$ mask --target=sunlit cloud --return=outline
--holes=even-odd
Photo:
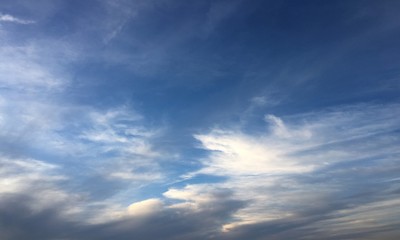
[[[353,164],[357,166],[359,161],[373,161],[372,169],[380,169],[383,164],[393,161],[387,152],[393,152],[399,141],[395,133],[399,126],[395,120],[395,115],[399,113],[399,105],[378,106],[374,105],[363,105],[340,108],[324,112],[316,112],[303,115],[287,117],[288,123],[284,122],[281,118],[271,115],[265,116],[270,129],[256,135],[251,135],[233,130],[214,130],[207,134],[194,136],[201,142],[203,148],[209,151],[209,156],[202,161],[203,168],[191,175],[204,174],[223,176],[229,178],[223,183],[215,183],[214,187],[221,187],[233,190],[238,199],[249,202],[246,208],[241,209],[234,215],[237,220],[223,227],[227,230],[242,225],[251,224],[279,219],[294,218],[299,214],[301,208],[310,210],[327,207],[324,202],[338,192],[345,191],[358,191],[359,189],[350,190],[346,182],[326,180],[319,182],[304,182],[303,178],[307,176],[320,175],[323,168],[325,173],[320,177],[337,175],[335,168],[336,164]],[[167,195],[187,196],[187,191],[170,190]],[[345,131],[338,131],[337,128],[345,128]],[[188,185],[189,189],[197,185]]]

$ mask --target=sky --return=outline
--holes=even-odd
[[[0,240],[73,240],[130,239],[147,240],[216,239],[220,240],[309,239],[396,240],[400,234],[400,2],[395,0],[303,1],[277,0],[207,0],[197,1],[175,0],[0,0]]]

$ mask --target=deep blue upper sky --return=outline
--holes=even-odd
[[[400,2],[392,0],[374,1],[298,1],[224,0],[206,1],[162,0],[128,0],[50,1],[2,0],[0,6],[0,239],[313,239],[397,239],[400,234],[399,167],[400,91]]]

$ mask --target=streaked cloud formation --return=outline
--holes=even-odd
[[[319,239],[397,239],[400,234],[400,174],[400,138],[399,67],[400,61],[398,12],[400,5],[392,1],[311,2],[273,1],[204,1],[198,2],[172,1],[37,1],[5,1],[0,6],[0,187],[0,239],[10,240],[83,239]]]
[[[237,132],[218,130],[205,135],[197,136],[204,148],[211,151],[210,156],[202,162],[205,166],[196,173],[223,176],[228,180],[215,185],[233,190],[240,200],[250,202],[248,206],[241,209],[236,213],[237,223],[230,223],[226,227],[242,224],[254,223],[295,217],[303,211],[321,211],[321,208],[328,208],[330,200],[337,198],[336,194],[356,195],[368,188],[368,184],[381,184],[388,178],[396,176],[395,171],[385,169],[381,176],[377,175],[357,187],[349,189],[348,176],[358,176],[361,182],[368,174],[362,172],[375,171],[383,166],[391,165],[398,161],[390,153],[395,153],[399,142],[396,131],[399,127],[396,117],[399,113],[399,106],[395,105],[387,106],[360,105],[335,109],[325,112],[316,112],[288,117],[289,124],[285,124],[283,120],[273,115],[267,115],[266,119],[269,125],[269,130],[255,136]],[[325,209],[334,212],[358,205],[349,200],[337,209]],[[367,203],[377,201],[373,198],[363,197]],[[330,231],[336,231],[330,224]],[[309,203],[320,203],[316,205],[309,205]],[[340,198],[335,201],[346,201]],[[346,166],[353,167],[346,170]],[[384,196],[382,201],[388,200]]]
[[[31,24],[36,22],[29,20],[24,20],[13,16],[8,14],[0,14],[0,22],[9,22],[21,24]]]

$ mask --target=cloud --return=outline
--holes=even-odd
[[[109,17],[106,20],[104,26],[105,26],[104,33],[103,41],[105,45],[109,44],[113,39],[117,37],[119,33],[123,30],[124,27],[135,15],[139,4],[135,2],[135,8],[133,7],[125,1],[104,1],[106,2],[101,2],[106,10]]]
[[[78,194],[68,193],[59,186],[69,178],[61,173],[59,166],[34,159],[22,159],[9,157],[2,155],[0,158],[0,164],[1,168],[0,175],[0,199],[2,199],[1,205],[9,199],[17,198],[18,199],[27,199],[23,206],[30,209],[26,214],[32,213],[33,214],[44,211],[49,208],[56,208],[59,216],[71,216],[76,217],[81,211],[81,206],[80,202],[81,198]]]
[[[395,133],[398,124],[393,117],[400,111],[397,105],[366,105],[339,108],[333,110],[280,118],[268,116],[269,129],[258,135],[252,135],[245,132],[216,130],[197,137],[210,154],[199,172],[227,177],[225,181],[217,183],[189,184],[182,188],[172,187],[163,194],[163,198],[148,198],[124,206],[113,198],[97,201],[89,200],[85,192],[75,193],[66,191],[64,183],[70,176],[60,175],[60,166],[33,159],[2,157],[0,175],[2,188],[0,205],[1,239],[11,239],[130,239],[134,238],[147,239],[262,239],[267,238],[278,239],[297,238],[316,239],[322,236],[326,239],[366,239],[379,239],[396,236],[398,232],[397,209],[399,209],[397,181],[398,159],[393,154],[399,140]],[[116,135],[125,133],[123,123],[141,121],[140,115],[119,108],[108,110],[101,114],[96,111],[89,111],[82,115],[95,130],[111,129]],[[312,164],[313,168],[296,171],[279,164],[283,159],[301,165],[302,161]],[[101,144],[130,142],[129,137],[122,135],[107,141],[100,140]],[[153,136],[146,132],[135,130],[140,137]],[[243,161],[242,168],[230,166],[236,161]],[[278,152],[273,159],[266,148]],[[346,127],[346,132],[338,132],[337,127]],[[267,161],[254,154],[265,154]],[[283,127],[287,134],[282,134],[278,131]],[[364,116],[374,116],[373,120]],[[225,162],[223,158],[232,160]]]
[[[162,209],[163,205],[163,202],[159,199],[147,199],[142,201],[133,203],[132,204],[128,206],[128,212],[130,215],[139,216],[144,216],[148,215],[155,214]]]
[[[101,158],[104,162],[99,169],[105,177],[131,181],[140,181],[144,182],[161,179],[162,177],[157,161],[161,153],[154,149],[151,142],[153,138],[157,138],[161,133],[161,129],[153,129],[145,127],[143,117],[126,107],[111,109],[104,112],[90,111],[87,116],[88,122],[82,124],[91,127],[83,128],[78,136],[78,140],[88,147],[93,154],[100,155],[110,155],[109,157]]]
[[[47,60],[37,58],[38,54],[42,51],[34,46],[23,46],[19,47],[1,46],[0,51],[1,55],[0,60],[1,64],[0,71],[1,76],[0,81],[0,90],[30,92],[34,91],[54,90],[62,86],[67,83],[65,78],[62,79],[55,73],[56,69],[54,63],[50,64],[54,68],[50,68],[46,63]]]
[[[149,199],[131,204],[126,210],[108,208],[113,212],[118,214],[101,222],[87,221],[90,214],[86,205],[86,212],[82,212],[78,215],[70,215],[62,214],[62,204],[54,205],[50,198],[46,207],[33,211],[31,205],[38,200],[30,197],[32,191],[22,195],[14,195],[2,196],[0,203],[0,237],[5,240],[18,239],[73,239],[77,240],[84,239],[128,239],[137,238],[145,240],[149,239],[195,239],[218,238],[220,231],[219,226],[237,209],[243,205],[239,202],[232,199],[229,194],[224,194],[223,198],[210,194],[211,198],[215,200],[194,211],[189,208],[179,208],[167,207],[158,199]],[[69,200],[67,206],[79,203],[79,201]],[[96,209],[97,213],[103,209]],[[96,206],[100,208],[101,204]]]
[[[354,159],[384,152],[382,148],[393,148],[393,144],[387,145],[386,139],[391,137],[383,135],[379,140],[379,135],[396,130],[398,125],[394,119],[399,107],[395,104],[383,107],[373,105],[369,106],[365,105],[333,110],[329,112],[314,113],[290,117],[291,124],[285,124],[283,120],[273,115],[267,115],[266,119],[270,125],[270,133],[266,132],[255,135],[249,135],[242,132],[216,129],[207,134],[199,134],[194,137],[201,142],[203,148],[210,151],[210,157],[203,162],[205,167],[199,173],[230,175],[241,175],[307,172],[331,164],[350,159]],[[375,147],[369,151],[365,151],[361,155],[354,150],[367,150],[363,144],[370,144],[369,141],[376,141],[376,144],[381,144],[381,149]],[[348,144],[352,145],[351,149]]]
[[[229,19],[237,10],[241,3],[241,1],[216,1],[211,3],[208,11],[206,21],[204,25],[204,31],[207,36],[217,29],[220,24],[225,20]]]
[[[28,39],[23,43],[12,42],[15,33],[5,32],[4,38],[5,44],[0,49],[0,91],[0,200],[0,239],[87,239],[82,231],[86,231],[106,223],[112,226],[114,222],[136,214],[131,211],[128,215],[127,206],[121,206],[121,202],[140,200],[134,195],[147,184],[159,181],[165,176],[158,164],[160,153],[154,146],[152,141],[162,133],[160,128],[147,125],[146,119],[129,106],[122,104],[112,107],[95,107],[89,103],[85,104],[70,98],[80,86],[76,85],[67,68],[82,59],[76,52],[77,47],[62,40],[49,38],[39,39]],[[90,238],[99,240],[97,233]],[[117,192],[124,187],[125,191]]]
[[[40,151],[50,158],[73,158],[82,160],[81,165],[89,166],[94,171],[106,178],[134,181],[142,182],[142,183],[163,178],[157,162],[161,153],[153,147],[152,141],[161,134],[161,129],[146,127],[140,115],[119,107],[99,111],[88,106],[66,105],[62,106],[35,98],[29,100],[16,100],[10,103],[8,99],[0,98],[0,124],[1,128],[0,133],[1,150],[5,153],[23,156],[29,156],[31,151]]]
[[[291,159],[284,156],[286,152],[279,148],[273,146],[269,147],[264,144],[260,141],[240,133],[227,132],[223,131],[215,131],[208,135],[197,135],[195,136],[202,144],[205,148],[212,151],[210,158],[202,163],[207,166],[198,173],[218,175],[240,175],[267,174],[294,173],[311,171],[313,167],[312,164],[298,164],[296,159]]]
[[[90,128],[84,131],[79,137],[82,139],[104,146],[104,151],[116,151],[135,154],[147,157],[152,157],[156,155],[151,149],[150,145],[146,143],[146,139],[156,136],[158,133],[154,130],[146,129],[139,125],[143,117],[126,108],[122,107],[122,108],[111,109],[105,112],[101,112],[93,111],[89,113]]]
[[[98,177],[101,176],[109,181],[119,180],[141,182],[148,182],[161,179],[162,175],[158,169],[157,161],[161,154],[153,147],[152,140],[161,134],[160,129],[148,126],[145,119],[129,107],[122,104],[114,107],[93,107],[91,102],[83,104],[70,95],[86,94],[85,83],[75,81],[77,77],[71,74],[70,68],[78,63],[83,67],[88,54],[81,54],[82,41],[71,41],[71,37],[61,38],[54,38],[47,34],[27,39],[22,42],[14,41],[19,33],[5,29],[3,38],[4,43],[0,50],[0,151],[7,155],[24,158],[40,158],[44,161],[52,162],[56,159],[67,165],[65,161],[69,159]],[[47,15],[56,15],[63,7],[50,5],[42,6]],[[105,21],[110,19],[110,15],[116,15],[117,10],[123,9],[124,4],[120,2],[106,14]],[[9,15],[1,15],[4,21],[15,21],[22,24],[22,20]],[[30,3],[24,3],[22,7],[29,12],[35,9]],[[82,28],[92,27],[86,22]],[[130,10],[124,13],[128,14]]]
[[[32,24],[36,22],[34,21],[21,19],[11,15],[7,14],[0,14],[0,22],[9,22],[21,24]]]
[[[395,176],[393,165],[398,162],[392,154],[399,155],[396,149],[400,139],[395,136],[400,124],[395,120],[400,111],[399,105],[366,105],[344,106],[344,107],[282,118],[268,114],[266,118],[269,128],[257,134],[248,134],[244,131],[215,129],[206,134],[199,134],[194,136],[209,153],[202,161],[203,168],[189,175],[193,177],[202,174],[226,177],[225,181],[211,185],[215,188],[223,188],[232,190],[235,199],[249,203],[234,214],[231,222],[224,225],[223,229],[228,232],[265,225],[288,222],[288,228],[295,228],[290,223],[301,221],[305,217],[312,217],[312,222],[301,223],[306,225],[313,224],[315,220],[355,206],[362,208],[366,204],[383,204],[382,199],[377,199],[372,195],[379,195],[395,185],[377,183]],[[351,194],[363,194],[368,191],[374,192],[371,196],[364,198],[365,202],[356,202],[356,198],[350,199],[344,196]],[[184,197],[182,193],[177,189],[167,193]],[[396,196],[387,194],[384,201],[390,201]],[[260,236],[267,237],[267,232],[259,232]],[[193,185],[188,185],[185,189],[197,188]],[[372,217],[373,210],[365,212]],[[372,183],[381,187],[372,188]],[[333,217],[332,221],[340,221]],[[328,231],[326,228],[319,231]],[[368,179],[369,183],[363,182]]]
[[[1,155],[0,164],[1,168],[0,173],[2,177],[0,182],[1,188],[0,193],[13,193],[20,192],[25,190],[32,184],[36,181],[57,180],[63,179],[63,177],[61,176],[50,175],[49,172],[53,171],[57,167],[55,165],[32,159],[11,159]]]

